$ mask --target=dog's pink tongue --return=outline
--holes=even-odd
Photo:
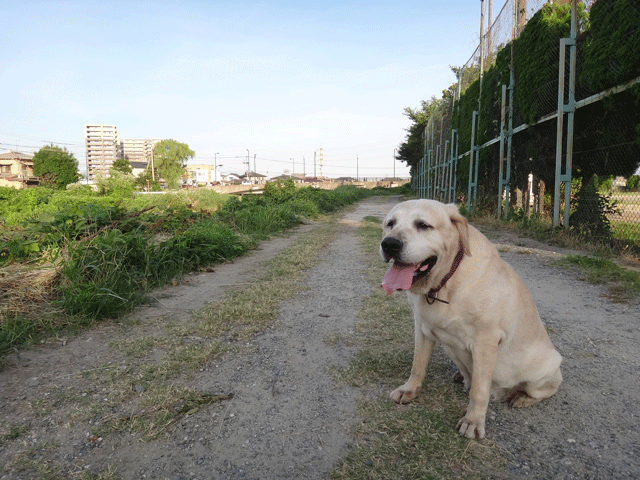
[[[389,296],[390,295],[397,290],[407,290],[411,288],[414,272],[418,269],[419,265],[412,265],[394,262],[385,274],[381,286]]]

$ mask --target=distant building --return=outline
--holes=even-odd
[[[132,161],[130,162],[132,169],[132,174],[134,177],[138,177],[138,176],[146,171],[148,166],[147,162],[142,162]]]
[[[39,179],[33,175],[33,155],[26,154],[14,151],[0,154],[0,186],[11,187],[18,189],[39,185]]]
[[[220,181],[220,177],[216,178],[215,166],[211,165],[187,165],[185,169],[191,178],[194,180],[196,184],[204,184],[213,183],[217,181]]]
[[[139,164],[144,161],[146,167],[152,156],[153,149],[160,139],[121,139],[116,125],[86,124],[84,127],[86,152],[87,170],[88,180],[94,181],[97,173],[101,173],[105,177],[109,175],[109,168],[118,159],[127,159],[131,163],[136,163],[139,171]]]
[[[266,183],[267,179],[265,175],[254,172],[249,172],[248,174],[244,174],[239,176],[242,181],[247,183],[258,184],[262,184]]]
[[[142,162],[149,163],[153,154],[153,149],[157,143],[161,141],[161,139],[121,139],[122,149],[122,158],[129,160],[131,162]]]
[[[224,174],[220,173],[221,183],[226,184],[231,184],[240,183],[240,177],[239,175],[234,173]]]
[[[306,178],[301,174],[284,174],[279,176],[270,178],[270,181],[274,182],[279,180],[283,182],[287,180],[291,179],[296,183],[304,183]]]
[[[119,134],[115,125],[108,125],[84,124],[87,170],[88,181],[95,181],[97,172],[107,177],[111,166],[117,159],[122,158],[122,147]]]

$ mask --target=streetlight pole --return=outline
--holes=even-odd
[[[214,180],[217,184],[217,166],[218,168],[217,161],[217,154],[219,154],[219,152],[215,152],[217,153],[214,153]]]

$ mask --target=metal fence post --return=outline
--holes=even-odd
[[[505,139],[505,135],[506,99],[506,85],[502,85],[501,110],[500,136],[499,151],[499,169],[498,192],[497,217],[499,219],[501,218],[502,210],[502,204],[504,193],[504,161]]]
[[[571,183],[572,174],[573,136],[573,129],[575,106],[575,77],[576,55],[576,0],[572,0],[571,21],[571,38],[560,38],[559,67],[558,104],[557,119],[556,160],[554,198],[553,227],[559,227],[560,199],[560,187],[564,182],[565,190],[565,200],[563,222],[565,228],[569,227]],[[570,47],[568,102],[565,104],[565,76],[566,46]],[[564,116],[567,112],[567,137],[564,175],[562,171],[563,142],[564,130]]]
[[[473,211],[475,208],[475,203],[477,192],[477,177],[478,171],[477,164],[478,158],[476,158],[477,152],[477,148],[475,144],[475,138],[477,118],[479,113],[478,111],[474,111],[472,117],[472,131],[471,138],[470,161],[469,170],[468,193],[468,201],[469,211]],[[474,177],[474,172],[475,170],[475,180]],[[474,169],[474,162],[476,164]]]
[[[507,89],[509,97],[508,102],[508,114],[506,138],[507,142],[506,157],[506,169],[504,183],[505,181],[505,194],[508,199],[510,192],[512,150],[513,128],[513,101],[515,84],[513,72],[511,68],[510,79],[510,84]],[[510,201],[505,204],[504,219],[508,217],[510,205]]]
[[[451,149],[450,153],[451,157],[450,160],[451,164],[450,175],[450,187],[449,202],[455,202],[456,191],[457,183],[457,170],[458,148],[458,133],[457,129],[451,129]]]

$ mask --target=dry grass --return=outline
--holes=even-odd
[[[60,309],[54,306],[51,301],[56,297],[55,288],[61,277],[54,265],[47,265],[34,268],[22,265],[13,265],[0,270],[0,322],[6,319],[17,317],[30,318],[37,318],[47,314],[60,313]]]

